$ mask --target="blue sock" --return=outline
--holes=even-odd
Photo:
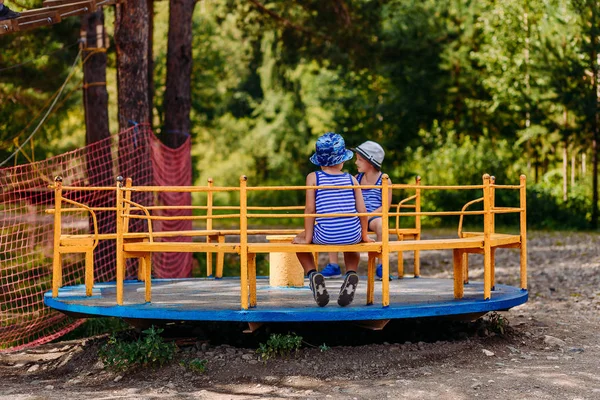
[[[4,4],[0,4],[0,10],[1,12],[4,8]]]
[[[308,276],[309,278],[312,273],[316,273],[318,271],[315,269],[313,269],[309,271],[306,274],[307,278]]]

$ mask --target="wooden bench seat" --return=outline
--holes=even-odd
[[[145,241],[143,242],[124,243],[123,248],[124,252],[135,252],[139,253],[148,252],[184,252],[193,253],[210,252],[217,253],[215,252],[240,253],[240,243],[228,243],[192,242],[153,242]]]

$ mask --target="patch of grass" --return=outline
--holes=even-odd
[[[202,359],[194,358],[194,359],[187,361],[188,362],[183,361],[179,364],[197,373],[201,374],[205,372],[207,368],[207,366],[208,360],[204,359]]]
[[[118,371],[124,371],[141,367],[158,367],[172,360],[177,348],[175,343],[166,343],[160,335],[164,329],[157,329],[152,326],[151,328],[143,331],[141,335],[136,341],[132,342],[117,338],[114,334],[109,339],[109,341],[99,350],[99,357],[105,365],[107,369]]]
[[[257,351],[261,356],[264,361],[277,356],[288,357],[292,352],[296,352],[300,349],[302,342],[302,337],[295,334],[296,333],[286,334],[287,335],[279,334],[272,334],[266,343],[261,343],[259,348]]]

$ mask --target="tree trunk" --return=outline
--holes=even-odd
[[[568,155],[567,144],[565,140],[563,148],[563,163],[562,167],[563,183],[563,201],[567,202],[568,196]]]
[[[106,87],[107,45],[105,32],[103,11],[100,7],[96,12],[81,16],[81,34],[84,60],[83,71],[84,75],[83,94],[86,131],[87,157],[86,157],[88,181],[90,186],[113,186],[114,180],[108,113],[108,95]],[[115,249],[113,241],[100,241],[94,252],[94,264],[95,276],[100,277],[102,272],[106,270],[115,263]],[[114,217],[114,213],[107,211],[96,211],[98,234],[109,233]],[[92,207],[101,207],[106,205],[106,198],[102,196],[92,196],[88,204]],[[94,222],[90,215],[89,225],[90,232],[94,232]]]
[[[164,97],[164,124],[161,136],[165,145],[171,148],[181,148],[181,159],[175,164],[164,166],[165,170],[170,170],[169,176],[173,176],[171,184],[186,186],[191,185],[192,177],[192,170],[189,138],[190,134],[191,86],[192,58],[192,17],[196,0],[170,0],[170,9],[167,58],[167,70],[166,85]],[[178,193],[165,197],[159,196],[158,200],[161,204],[186,206],[191,204],[191,193]],[[162,229],[168,231],[188,230],[192,229],[191,220],[175,224],[162,224]],[[185,253],[179,258],[179,264],[187,266],[182,270],[191,272],[193,260],[190,253]],[[186,216],[192,214],[189,209],[173,209],[165,211],[163,215],[170,216]],[[179,240],[191,240],[188,238],[173,238]]]
[[[116,5],[115,22],[115,37],[117,60],[117,74],[119,125],[121,131],[138,124],[151,124],[150,111],[148,65],[149,21],[147,1],[128,1]],[[119,135],[119,147],[118,174],[126,178],[132,178],[133,185],[138,186],[151,185],[154,180],[149,145],[143,136],[147,131],[135,127],[127,133]],[[153,205],[152,195],[148,193],[133,193],[131,200],[142,205]],[[146,221],[140,220],[130,221],[129,232],[147,231]],[[134,276],[134,260],[128,260],[126,276]]]
[[[148,36],[149,37],[148,44],[148,94],[149,110],[150,124],[153,120],[153,108],[154,86],[154,70],[153,47],[154,21],[154,0],[147,0],[148,14],[149,31]]]
[[[110,137],[108,117],[108,95],[106,87],[106,68],[107,62],[103,11],[100,8],[98,11],[81,17],[81,36],[85,41],[83,45],[85,63],[83,67],[84,71],[84,85],[83,90],[86,130],[86,141],[88,145]]]
[[[576,173],[576,152],[573,148],[571,154],[571,190],[572,192],[575,185]]]
[[[597,52],[596,48],[597,44],[597,23],[596,19],[597,15],[597,6],[594,1],[591,5],[592,9],[591,28],[590,32],[591,52],[590,62],[593,74],[592,79],[592,107],[591,124],[593,137],[592,138],[592,166],[593,172],[592,183],[593,187],[592,204],[591,228],[595,230],[598,225],[598,150],[597,146],[598,138],[598,118],[597,111],[599,94],[598,93],[598,67]]]
[[[146,1],[128,1],[117,5],[115,19],[115,38],[117,57],[117,69],[119,126],[121,130],[125,129],[135,123],[150,123],[150,113],[148,81],[148,49],[149,37],[148,10]]]
[[[172,148],[179,147],[190,133],[191,88],[192,56],[192,16],[196,0],[170,0],[170,13],[168,39],[167,68],[166,87],[164,97],[164,107],[165,119],[163,133],[163,140],[166,145]]]

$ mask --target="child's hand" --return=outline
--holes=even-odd
[[[362,240],[362,242],[368,243],[375,242],[375,240],[374,240],[367,235],[363,235]]]
[[[308,240],[307,240],[304,234],[299,234],[292,240],[292,244],[309,244],[312,242]]]

